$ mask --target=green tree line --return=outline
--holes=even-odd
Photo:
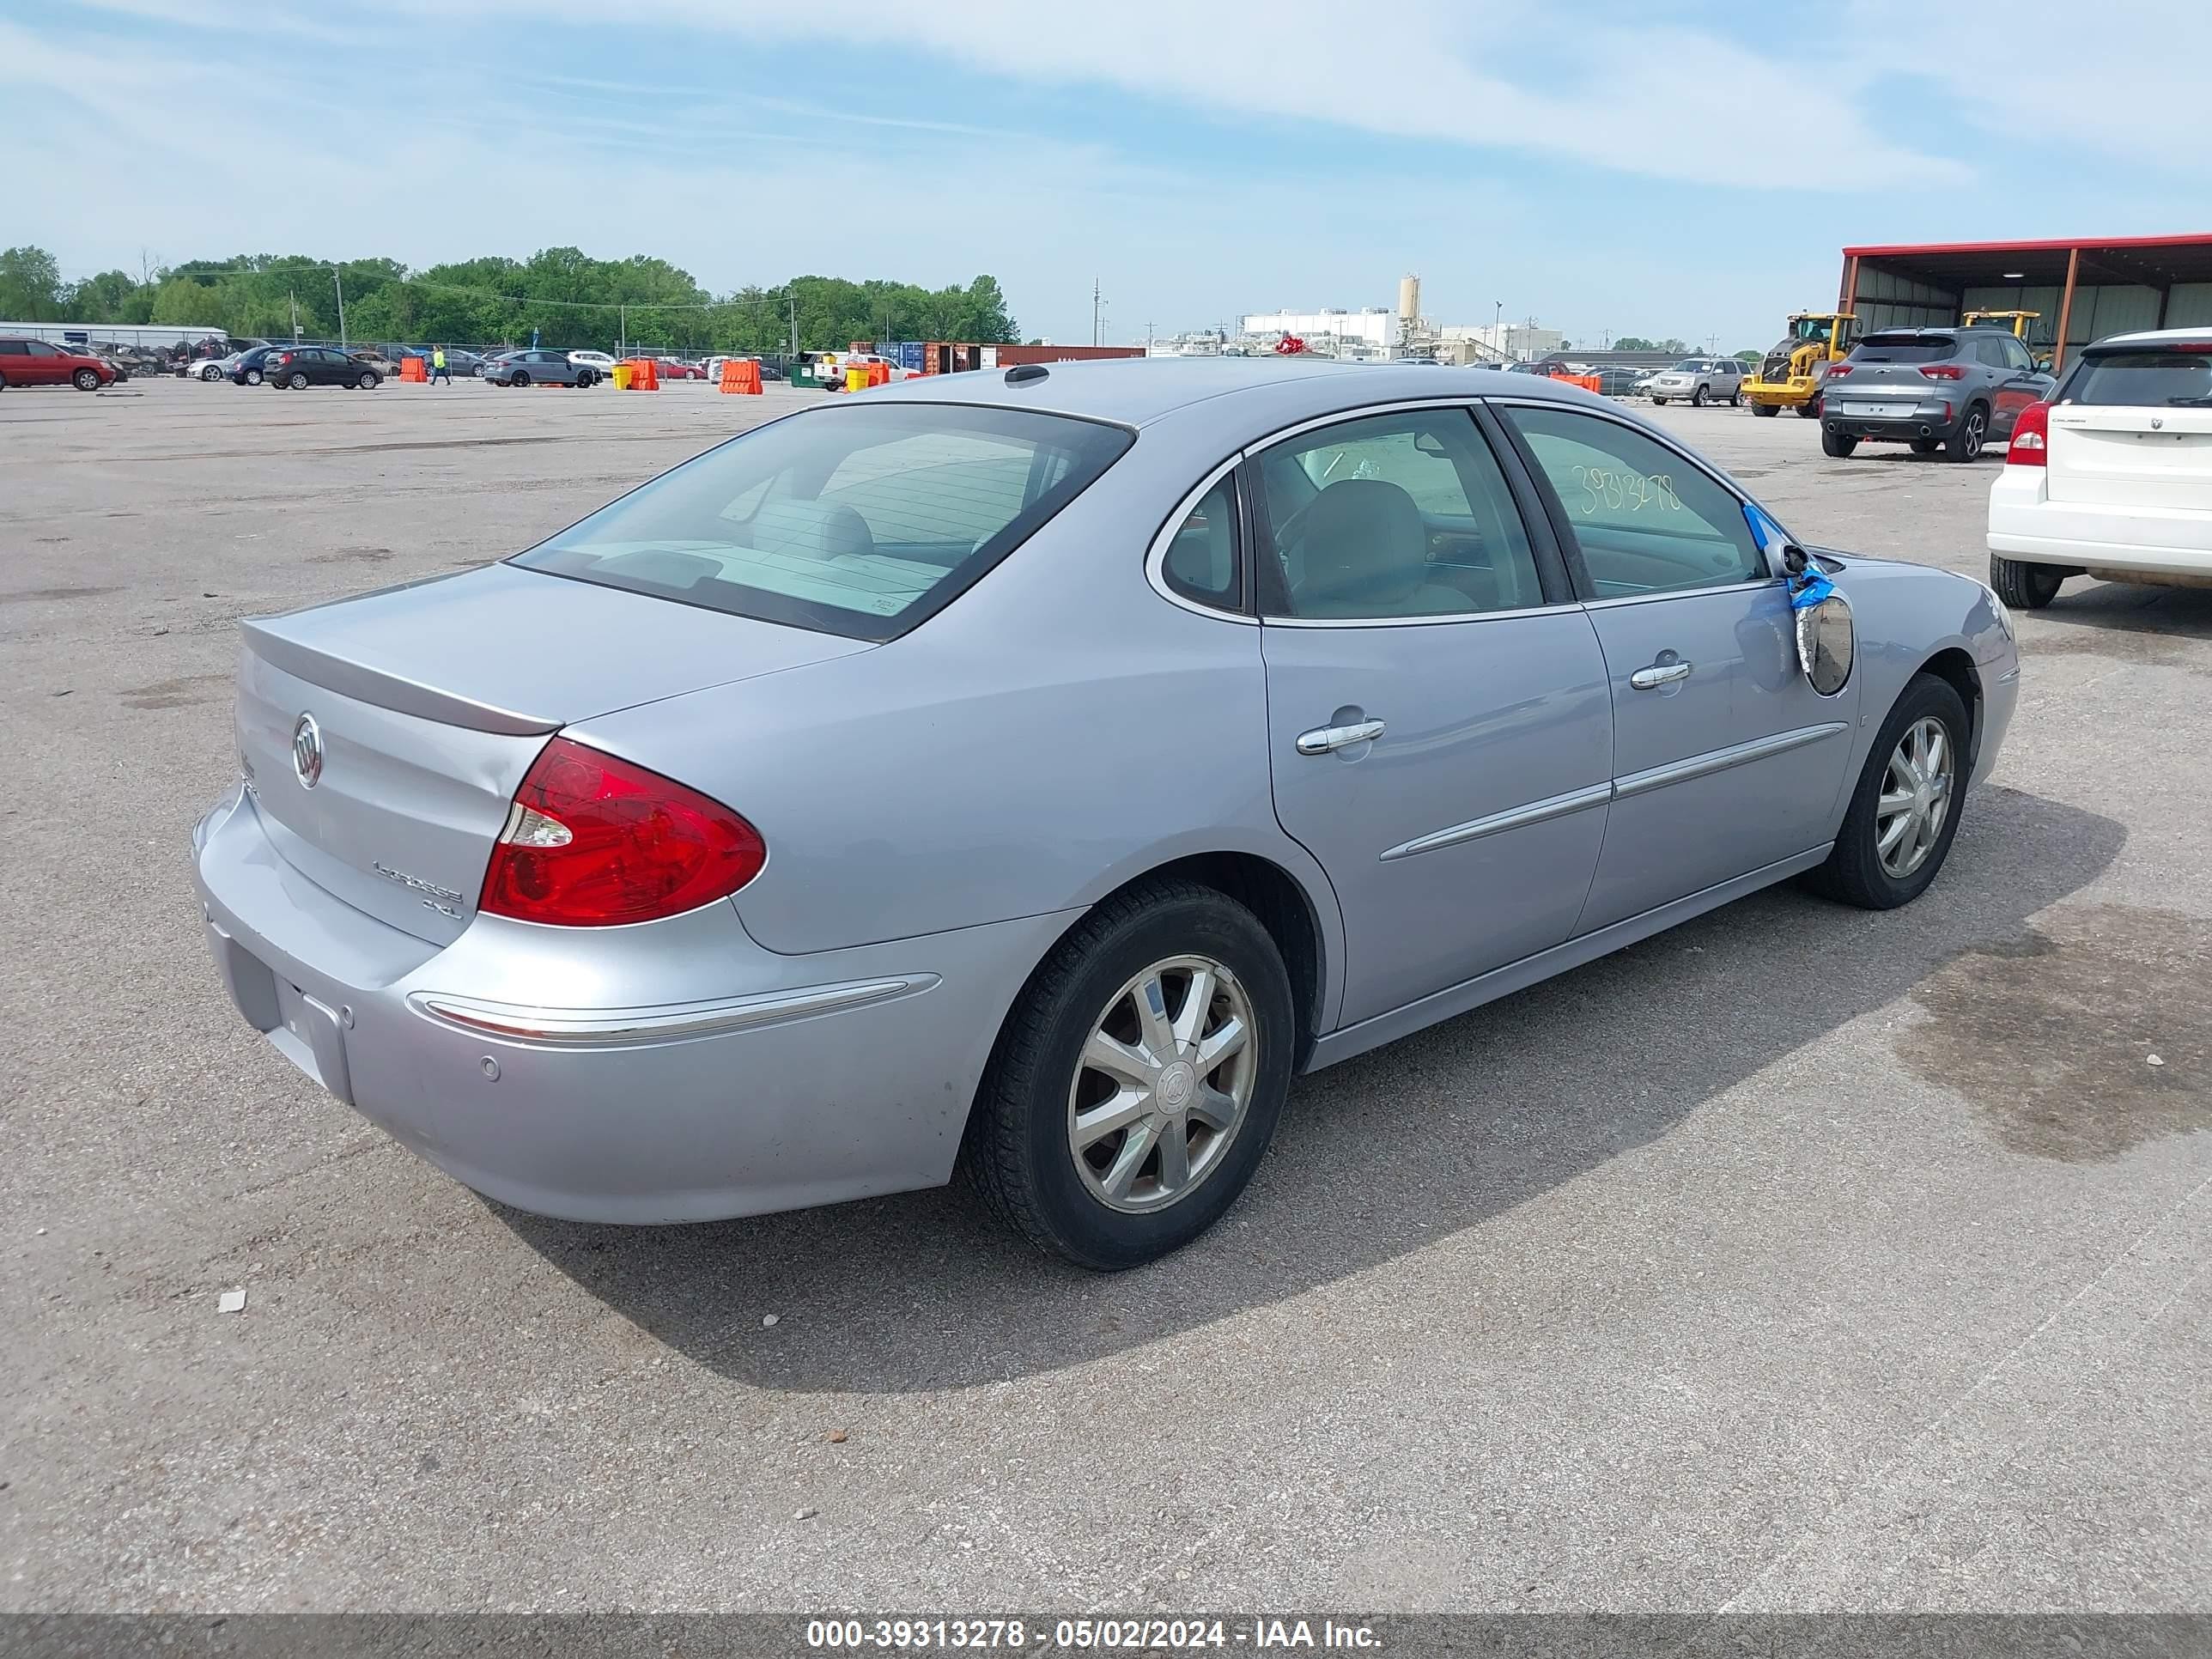
[[[988,275],[935,290],[899,281],[807,276],[716,295],[667,261],[644,255],[597,260],[572,247],[544,249],[522,260],[495,255],[411,270],[396,259],[325,262],[308,256],[265,254],[189,262],[137,276],[118,270],[67,283],[52,252],[29,246],[0,249],[0,319],[199,326],[235,336],[293,337],[337,339],[341,290],[349,341],[521,344],[536,333],[546,346],[613,349],[618,343],[669,350],[756,352],[789,348],[794,327],[802,349],[842,349],[854,341],[921,338],[1006,343],[1020,337],[999,284]]]

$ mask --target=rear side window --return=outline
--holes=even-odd
[[[1012,410],[915,404],[837,407],[795,416],[744,434],[678,467],[512,562],[531,568],[772,622],[863,639],[895,639],[945,606],[1085,489],[1130,446],[1132,434],[1105,423]]]
[[[2200,351],[2148,350],[2092,354],[2083,358],[2058,393],[2057,402],[2089,405],[2124,406],[2212,406],[2212,343]]]
[[[1852,355],[1854,360],[1862,362],[1915,364],[1948,360],[1957,353],[1960,343],[1955,336],[1911,332],[1899,332],[1869,335]]]

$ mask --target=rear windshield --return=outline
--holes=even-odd
[[[2201,351],[2148,350],[2091,354],[2083,359],[2058,395],[2058,402],[2093,405],[2148,406],[2212,406],[2212,345]]]
[[[1942,361],[1952,357],[1959,348],[1957,337],[1946,334],[1912,333],[1883,333],[1869,336],[1852,355],[1854,361],[1863,362],[1911,364]]]
[[[788,625],[877,641],[897,637],[945,606],[1094,481],[1133,441],[1124,428],[1023,410],[915,404],[860,404],[813,410],[755,429],[681,465],[512,561],[527,568]]]

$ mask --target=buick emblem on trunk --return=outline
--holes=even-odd
[[[304,787],[313,788],[319,781],[324,767],[324,750],[319,726],[311,714],[303,712],[297,719],[292,732],[292,757],[295,773]]]

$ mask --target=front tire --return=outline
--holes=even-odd
[[[1860,440],[1856,435],[1824,429],[1821,437],[1823,453],[1831,459],[1848,459],[1853,455]]]
[[[587,389],[595,384],[597,376],[592,369],[580,369],[577,374],[574,384],[578,389]]]
[[[1693,407],[1702,407],[1707,400],[1706,388],[1700,386],[1694,388],[1689,401]]]
[[[1970,463],[1978,459],[1983,451],[1987,423],[1987,413],[1981,404],[1977,404],[1969,406],[1958,428],[1943,443],[1944,453],[1950,461],[1960,463]]]
[[[97,371],[90,368],[80,368],[73,373],[71,379],[75,387],[82,392],[96,392],[100,385],[100,377]]]
[[[300,391],[307,389],[310,381],[304,372],[295,371],[289,378],[288,384],[290,389]]]
[[[960,1158],[963,1173],[989,1209],[1040,1249],[1097,1272],[1129,1269],[1174,1251],[1211,1227],[1246,1187],[1273,1134],[1289,1088],[1297,1032],[1289,977],[1272,939],[1250,911],[1214,890],[1186,881],[1158,880],[1104,902],[1082,921],[1031,977],[1008,1018],[971,1111]]]
[[[1753,405],[1754,416],[1759,417],[1772,417],[1779,413],[1779,405],[1763,403],[1756,403]]]
[[[1990,561],[1990,585],[2008,608],[2020,610],[2039,610],[2046,607],[2057,596],[2069,572],[2062,568],[2012,560],[1993,554]]]
[[[372,370],[364,370],[359,376],[356,383],[359,389],[365,391],[374,390],[380,383],[380,377]]]
[[[1808,878],[1814,889],[1839,902],[1869,909],[1895,908],[1917,896],[1936,879],[1957,832],[1967,778],[1968,714],[1955,688],[1937,676],[1923,672],[1912,678],[1893,707],[1869,753],[1829,859]]]

